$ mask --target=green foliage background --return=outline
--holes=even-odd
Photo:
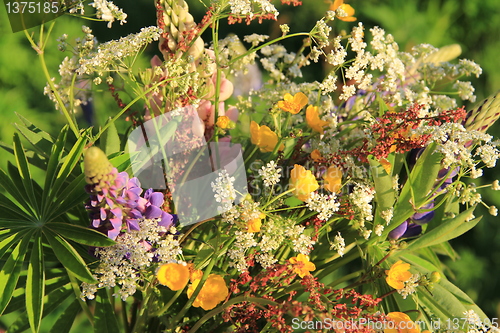
[[[460,44],[463,50],[462,57],[472,59],[483,67],[483,75],[474,82],[479,101],[500,89],[500,71],[498,67],[498,54],[500,50],[500,2],[496,0],[470,1],[462,0],[350,0],[350,4],[356,9],[356,17],[368,27],[377,25],[394,35],[402,50],[409,50],[414,44],[427,43],[440,47],[454,43]],[[0,140],[10,145],[15,128],[12,124],[19,121],[15,113],[21,114],[39,127],[56,137],[65,120],[42,91],[46,82],[36,55],[22,32],[11,33],[4,5],[0,5]],[[452,242],[459,256],[459,260],[447,262],[455,283],[472,297],[490,318],[500,317],[500,283],[498,277],[500,273],[500,224],[497,217],[490,216],[485,208],[478,210],[477,216],[484,215],[483,220],[470,232]],[[81,24],[90,25],[99,41],[104,41],[138,31],[142,27],[156,24],[152,1],[141,0],[137,1],[115,1],[129,14],[128,23],[120,28],[116,22],[113,30],[108,30],[105,23],[85,21],[67,16],[58,18],[46,56],[51,77],[57,75],[57,69],[65,55],[57,50],[56,38],[66,32],[70,40],[82,36]],[[320,0],[304,0],[303,6],[295,8],[281,6],[279,22],[268,22],[262,25],[243,25],[226,26],[227,32],[235,32],[241,35],[255,32],[275,35],[279,33],[278,24],[289,23],[292,32],[309,29],[327,8],[329,4]],[[102,125],[116,108],[108,93],[107,98],[95,99],[95,127]],[[484,201],[489,205],[500,206],[500,192],[482,191]],[[195,18],[199,22],[205,10],[199,1],[193,1],[192,7]],[[486,183],[498,178],[499,170],[487,170],[479,182]],[[152,46],[137,66],[144,68],[148,66],[148,57],[159,52]],[[5,168],[7,160],[12,158],[9,153],[0,150],[0,167]],[[488,132],[493,135],[500,136],[500,125],[496,124]],[[338,22],[338,29],[350,29],[352,23]],[[297,48],[301,41],[297,41],[297,45],[288,45]]]

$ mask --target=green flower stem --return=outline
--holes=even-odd
[[[286,191],[278,195],[279,196],[274,197],[274,199],[265,204],[262,208],[263,210],[271,204],[284,196],[288,194],[293,192],[294,191],[293,187],[292,189]]]
[[[152,298],[153,294],[152,290],[153,288],[152,283],[148,283],[146,287],[143,292],[145,296],[144,298],[138,314],[137,320],[133,329],[133,333],[139,333],[144,332],[144,331],[146,327],[146,322],[149,317],[149,313],[150,301]]]
[[[80,287],[73,273],[66,269],[72,287],[75,293],[76,299],[79,303],[83,311],[89,320],[92,325],[93,327],[94,325],[94,318],[87,304],[84,300],[81,299],[80,294],[81,294]]]
[[[40,30],[40,45],[37,45],[27,30],[23,30],[26,36],[32,47],[38,54],[43,72],[52,92],[57,100],[59,107],[75,136],[78,137],[80,133],[77,127],[76,123],[71,116],[70,113],[63,103],[58,91],[51,79],[50,73],[48,71],[47,65],[45,59],[45,55],[44,50],[46,45],[43,41],[43,25],[41,25]],[[55,24],[55,21],[53,21],[50,26],[46,36],[47,41],[53,28]]]
[[[256,297],[240,296],[233,298],[228,301],[219,307],[212,310],[203,316],[187,333],[193,333],[197,331],[206,321],[220,313],[225,309],[235,304],[243,302],[249,302],[264,305],[270,305],[274,306],[278,304],[270,300]]]
[[[259,147],[257,146],[254,147],[254,148],[246,158],[245,158],[244,162],[245,166],[249,161],[251,158],[255,153],[257,151]]]
[[[185,288],[182,289],[177,291],[174,295],[165,306],[164,306],[159,310],[151,315],[153,316],[151,317],[158,317],[164,314],[183,292]]]

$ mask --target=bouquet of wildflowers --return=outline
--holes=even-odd
[[[354,8],[340,0],[335,0],[310,32],[291,32],[287,24],[279,25],[281,35],[273,40],[267,35],[220,36],[220,22],[228,22],[237,31],[238,24],[277,19],[279,12],[269,0],[237,0],[205,2],[206,15],[196,23],[185,0],[155,0],[157,24],[116,40],[98,43],[87,26],[78,40],[66,35],[59,38],[59,48],[67,53],[56,79],[44,68],[48,83],[45,92],[68,122],[55,138],[22,117],[11,147],[16,163],[1,173],[0,253],[2,257],[0,313],[5,314],[24,309],[8,331],[40,331],[43,318],[52,313],[57,318],[52,329],[68,331],[75,320],[83,315],[96,332],[280,332],[331,330],[337,332],[459,332],[498,331],[495,318],[488,319],[472,299],[449,281],[439,255],[456,256],[448,241],[472,229],[482,219],[473,215],[477,204],[486,205],[470,179],[481,177],[483,168],[493,168],[500,153],[499,142],[485,132],[500,115],[500,98],[492,96],[468,111],[460,106],[463,100],[475,101],[474,89],[467,77],[481,75],[481,68],[471,60],[457,59],[461,51],[457,44],[439,49],[425,43],[402,53],[392,36],[379,27],[368,29],[354,17]],[[79,113],[88,114],[98,93],[113,101],[112,117],[98,128],[86,128],[76,120]],[[127,15],[110,1],[93,1],[96,18],[116,25],[126,23]],[[25,33],[42,62],[53,22],[41,27],[38,42],[34,34]],[[135,59],[150,45],[159,48],[148,69],[136,68]],[[321,81],[304,82],[303,73],[322,63],[326,74]],[[89,10],[82,1],[67,2],[67,11],[81,17]],[[351,22],[351,32],[332,33],[338,20]],[[298,50],[287,50],[281,43],[289,38],[304,41]],[[33,166],[45,171],[42,183],[31,177]],[[282,1],[283,5],[300,6],[300,1]],[[500,190],[497,180],[490,189]],[[22,145],[21,135],[31,146]]]

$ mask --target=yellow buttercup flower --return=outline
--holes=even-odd
[[[295,273],[296,273],[302,278],[305,276],[310,274],[310,271],[314,271],[316,269],[315,264],[309,261],[309,257],[301,253],[300,253],[296,256],[298,257],[293,257],[289,259],[289,261],[293,266]]]
[[[331,166],[327,169],[326,173],[322,176],[325,182],[323,186],[324,188],[333,193],[335,193],[339,191],[341,187],[342,179],[342,171],[339,167],[335,166]]]
[[[335,0],[329,9],[332,11],[336,11],[339,7],[340,8],[348,15],[343,17],[337,16],[339,20],[350,22],[356,21],[357,18],[353,16],[355,13],[355,11],[353,7],[347,4],[346,3],[345,5],[343,0]]]
[[[392,312],[386,315],[389,319],[390,324],[387,323],[386,327],[389,327],[384,329],[384,333],[420,333],[420,329],[418,325],[412,321],[410,317],[406,314],[401,312]]]
[[[247,227],[247,232],[253,232],[251,233],[260,232],[262,224],[262,219],[264,219],[266,214],[260,213],[259,217],[254,219],[252,219],[248,222]]]
[[[404,282],[408,281],[413,273],[409,272],[410,264],[404,263],[400,260],[392,265],[390,269],[385,271],[386,275],[387,275],[386,280],[389,286],[395,289],[400,289],[404,288]]]
[[[170,263],[160,266],[157,272],[157,277],[161,285],[165,285],[171,289],[175,291],[183,289],[187,285],[190,276],[190,272],[188,266],[176,263]]]
[[[217,119],[216,125],[220,128],[223,129],[227,129],[230,125],[231,121],[229,117],[225,116],[219,116]]]
[[[322,156],[319,150],[318,149],[314,149],[311,153],[311,157],[315,162],[319,162],[322,158]]]
[[[303,107],[308,103],[308,99],[306,95],[302,92],[298,92],[293,96],[287,92],[284,96],[284,100],[280,101],[278,101],[278,107],[284,111],[289,112],[292,114],[296,114],[300,112]]]
[[[260,126],[253,120],[250,125],[251,142],[256,145],[260,148],[261,152],[272,152],[276,146],[278,142],[278,137],[276,133],[274,133],[267,125]],[[278,150],[284,150],[284,144],[281,144]]]
[[[323,134],[323,127],[329,124],[329,122],[321,120],[319,116],[318,107],[316,106],[309,105],[306,110],[306,121],[309,126],[310,127],[316,132]]]
[[[226,285],[225,281],[222,276],[215,274],[210,274],[204,284],[192,305],[195,307],[201,307],[205,310],[210,310],[214,308],[219,303],[225,300],[225,299],[229,293],[229,291]],[[193,281],[193,283],[189,287],[187,292],[188,298],[191,298],[198,285],[202,278],[200,278]]]
[[[302,201],[306,201],[311,193],[318,189],[319,187],[316,179],[310,170],[306,170],[303,166],[295,164],[293,170],[291,171],[290,184],[292,186],[294,194],[298,199]]]

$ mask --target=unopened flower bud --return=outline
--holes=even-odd
[[[85,179],[88,184],[96,184],[103,180],[107,175],[111,174],[113,167],[104,152],[99,148],[94,146],[89,148],[85,154],[84,159],[84,167]]]
[[[430,281],[434,283],[438,283],[439,282],[441,278],[441,274],[439,272],[435,271],[433,271],[430,276]]]

